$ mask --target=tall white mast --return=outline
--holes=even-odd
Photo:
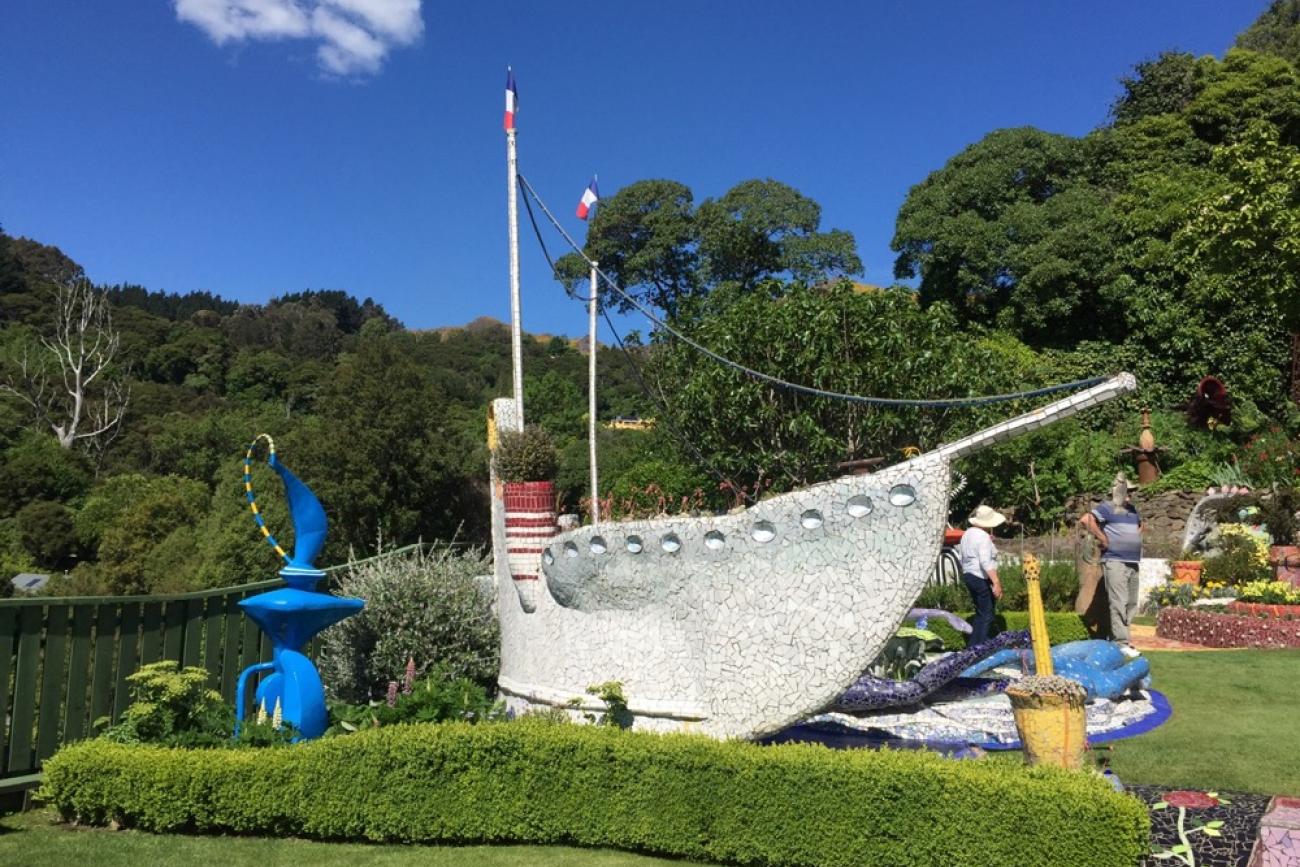
[[[507,144],[509,249],[513,391],[518,423],[521,428],[524,423],[520,279],[518,233],[516,132],[512,118],[517,110],[513,87],[514,82],[512,74],[508,67],[507,102],[508,121],[506,131]]]
[[[591,265],[590,278],[589,325],[589,451],[591,486],[591,510],[593,527],[600,522],[597,451],[597,323],[598,297],[598,263],[593,261]]]

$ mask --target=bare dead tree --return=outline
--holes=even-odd
[[[107,445],[105,438],[115,437],[129,403],[130,392],[111,365],[120,343],[119,335],[113,328],[107,295],[96,289],[89,280],[79,279],[59,286],[55,302],[55,325],[53,335],[40,340],[42,350],[35,359],[26,349],[0,384],[0,392],[12,394],[30,406],[41,423],[48,424],[62,447],[70,448],[79,441],[91,447]]]

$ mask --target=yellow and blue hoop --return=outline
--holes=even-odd
[[[266,526],[256,499],[252,476],[252,465],[256,448],[260,441],[265,440],[268,451],[268,464],[274,457],[276,452],[274,442],[271,436],[263,433],[256,436],[250,444],[246,452],[243,465],[243,479],[246,497],[254,520],[258,528],[268,543],[285,562],[289,562],[289,555],[277,541]]]

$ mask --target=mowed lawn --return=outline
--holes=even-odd
[[[0,818],[0,866],[20,867],[153,867],[157,865],[217,865],[221,867],[278,867],[282,865],[321,867],[388,867],[398,865],[419,865],[423,867],[682,867],[696,862],[662,859],[609,850],[592,850],[567,847],[374,845],[357,843],[327,843],[294,839],[168,835],[59,826],[56,814],[46,809]]]
[[[1228,650],[1196,652],[1145,651],[1151,663],[1153,687],[1169,696],[1174,714],[1164,725],[1150,733],[1114,743],[1112,766],[1122,781],[1183,788],[1235,790],[1300,796],[1300,650]]]

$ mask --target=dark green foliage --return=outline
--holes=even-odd
[[[1142,802],[1118,793],[1096,775],[980,762],[958,762],[922,752],[839,751],[811,745],[764,746],[685,735],[640,734],[593,726],[557,726],[524,721],[482,726],[459,724],[398,726],[271,751],[182,751],[94,742],[70,745],[46,763],[43,796],[67,818],[90,824],[119,823],[155,832],[190,831],[409,842],[525,842],[609,846],[707,861],[841,867],[875,864],[1068,864],[1073,866],[1134,864],[1147,850],[1149,820]]]
[[[339,578],[335,588],[339,594],[366,599],[364,610],[324,632],[319,667],[330,694],[347,702],[362,703],[385,696],[389,681],[403,681],[409,659],[415,661],[418,675],[433,671],[468,678],[489,688],[496,682],[499,635],[498,625],[478,576],[491,574],[491,561],[480,550],[457,551],[445,546],[426,551],[417,550],[353,563]]]
[[[23,547],[39,565],[50,569],[59,570],[70,568],[74,562],[79,547],[71,513],[66,507],[59,503],[50,501],[35,501],[25,506],[17,513],[16,521]],[[12,576],[0,575],[0,580],[6,580]]]
[[[861,274],[862,266],[852,234],[842,230],[820,231],[821,206],[786,184],[770,179],[752,179],[736,185],[719,199],[709,199],[693,209],[694,197],[687,186],[670,180],[645,180],[629,185],[602,202],[590,225],[585,253],[636,300],[674,316],[692,300],[723,286],[744,292],[755,290],[764,281],[781,276],[811,282],[834,277]],[[557,276],[575,291],[588,279],[588,265],[575,254],[567,254],[556,263]],[[624,312],[633,306],[621,297],[605,297],[608,303]]]
[[[392,705],[388,704],[387,697],[356,705],[338,701],[329,701],[331,724],[326,734],[346,734],[370,728],[399,724],[453,721],[479,722],[493,720],[503,716],[503,709],[492,701],[483,686],[467,678],[450,676],[444,668],[434,667],[425,677],[415,680],[408,689],[404,678]]]
[[[1237,47],[1278,56],[1294,64],[1300,65],[1300,3],[1295,0],[1273,0],[1269,7],[1244,31],[1238,35],[1236,42]]]
[[[83,453],[61,448],[53,437],[37,432],[24,432],[4,453],[0,468],[0,517],[12,515],[29,503],[38,500],[69,501],[84,493],[91,482],[91,468]]]
[[[1055,645],[1092,638],[1081,618],[1072,612],[1057,612],[1047,611],[1045,615],[1050,644]],[[1028,613],[1024,611],[1001,611],[995,615],[990,636],[995,636],[1003,632],[1029,629]],[[953,629],[940,619],[932,618],[927,622],[927,629],[941,636],[946,650],[960,650],[966,647],[966,636]],[[969,621],[973,615],[970,611],[958,611],[959,616]]]
[[[1120,81],[1124,91],[1110,109],[1117,125],[1132,123],[1145,118],[1167,114],[1177,114],[1185,110],[1201,91],[1207,66],[1212,68],[1213,60],[1200,61],[1191,54],[1175,51],[1164,51],[1156,58],[1138,63],[1131,75],[1122,77]]]
[[[496,471],[501,480],[508,482],[522,482],[553,481],[558,467],[558,455],[553,438],[540,426],[528,425],[519,431],[500,431],[499,443],[494,456]]]
[[[1014,361],[997,349],[960,333],[951,311],[944,304],[922,309],[908,289],[857,291],[847,282],[826,286],[771,283],[746,295],[719,288],[682,326],[695,340],[751,368],[814,387],[851,394],[896,397],[954,397],[1008,390],[1020,377]],[[658,388],[669,397],[670,424],[722,474],[742,486],[782,490],[832,476],[839,461],[880,456],[893,463],[908,445],[927,449],[976,427],[983,416],[975,410],[949,413],[867,405],[802,395],[775,387],[708,360],[678,342],[665,341],[658,349],[654,367]]]

